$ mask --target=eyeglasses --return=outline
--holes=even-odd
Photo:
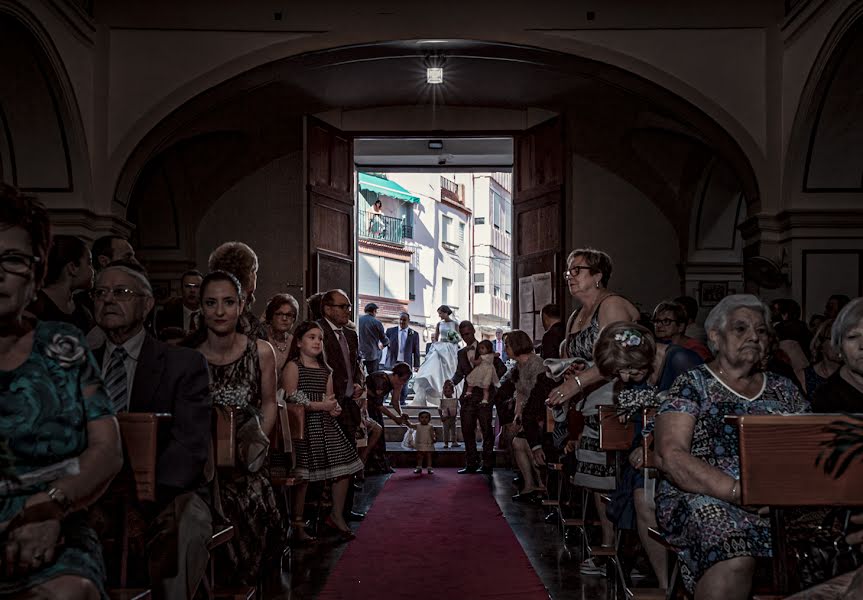
[[[672,319],[665,318],[667,319],[652,319],[652,323],[656,325],[661,325],[667,327],[674,324],[679,323],[683,323]]]
[[[120,302],[126,302],[138,296],[146,296],[147,294],[142,293],[125,286],[116,286],[112,288],[99,287],[95,288],[91,291],[91,297],[96,301],[104,301],[108,299],[109,294],[113,296],[114,300]]]
[[[348,303],[349,304],[330,304],[329,306],[347,311],[351,311],[352,309],[352,305]]]
[[[567,269],[564,273],[564,279],[572,279],[578,277],[582,269],[591,273],[595,272],[596,270],[589,266],[578,265]]]
[[[622,369],[618,371],[619,375],[631,377],[635,377],[643,375],[646,371],[646,368],[640,368],[638,369]]]
[[[276,312],[273,316],[278,318],[287,319],[294,319],[296,318],[296,314],[292,312],[285,313],[283,312]]]
[[[200,288],[200,284],[194,283],[186,283],[182,284],[184,288],[189,289],[196,289]]]
[[[40,257],[36,256],[14,253],[8,253],[0,256],[0,268],[7,273],[18,275],[25,275],[29,273],[35,264],[41,261]]]

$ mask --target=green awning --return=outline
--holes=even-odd
[[[395,182],[368,174],[359,172],[359,185],[361,189],[375,192],[382,195],[386,195],[404,201],[414,203],[420,203],[420,198],[412,194],[402,186]]]

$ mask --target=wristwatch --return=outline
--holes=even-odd
[[[68,498],[62,489],[56,487],[52,487],[46,492],[50,499],[59,506],[64,516],[71,512],[73,505],[72,501]]]

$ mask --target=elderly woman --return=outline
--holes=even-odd
[[[688,317],[685,307],[678,303],[670,301],[662,301],[653,309],[652,322],[657,340],[674,344],[692,351],[699,355],[705,361],[710,360],[712,355],[707,347],[698,340],[685,335]]]
[[[515,361],[515,366],[509,377],[514,381],[515,393],[514,398],[515,402],[513,423],[508,427],[516,433],[511,444],[513,456],[521,474],[523,485],[521,492],[513,496],[513,500],[521,502],[539,503],[545,490],[538,467],[545,465],[545,458],[542,448],[542,439],[546,414],[545,401],[554,384],[546,377],[543,359],[535,353],[532,341],[526,333],[520,330],[514,330],[503,335],[507,355]]]
[[[643,451],[641,441],[641,409],[659,407],[661,399],[678,376],[703,363],[699,355],[678,345],[655,342],[648,328],[627,322],[617,322],[604,327],[594,348],[595,363],[603,376],[618,379],[617,403],[619,412],[636,421],[636,433],[628,463],[621,480],[622,484],[615,492],[612,506],[634,504],[637,531],[659,582],[659,588],[667,588],[666,549],[650,537],[648,528],[657,526],[652,490],[645,490],[643,472]],[[625,527],[633,527],[630,521]],[[625,526],[618,521],[619,528]]]
[[[25,309],[43,282],[50,236],[47,212],[42,207],[0,183],[0,406],[4,407],[0,421],[0,559],[0,597],[87,599],[106,597],[103,586],[105,571],[99,542],[80,511],[96,500],[122,465],[122,455],[118,427],[100,377],[98,367],[80,331],[67,323],[37,321],[24,316]]]
[[[813,410],[820,412],[840,412],[859,413],[863,412],[863,298],[857,298],[845,305],[836,317],[831,329],[831,342],[843,364],[816,392],[813,401]]]
[[[265,339],[271,343],[276,353],[276,363],[277,373],[281,374],[283,367],[286,362],[292,338],[291,333],[299,313],[299,303],[292,295],[285,293],[278,293],[269,299],[264,316],[264,329],[266,333]]]
[[[657,520],[668,542],[677,548],[685,584],[698,600],[743,600],[748,598],[756,557],[768,557],[772,554],[768,520],[754,511],[740,506],[738,432],[724,423],[725,415],[792,413],[808,410],[808,405],[797,387],[786,378],[761,370],[762,359],[769,342],[769,309],[753,295],[732,295],[721,300],[708,316],[705,326],[715,359],[678,377],[658,412],[655,431],[657,464],[664,478],[656,490]]]
[[[596,490],[610,490],[615,488],[614,467],[609,465],[606,454],[598,450],[598,405],[613,404],[613,388],[596,367],[592,365],[595,344],[603,327],[613,322],[621,321],[634,322],[639,318],[639,312],[631,302],[608,289],[613,266],[609,254],[592,248],[574,250],[568,257],[565,277],[571,294],[581,306],[569,317],[566,329],[567,336],[563,349],[563,358],[578,358],[587,368],[576,374],[571,374],[563,384],[552,391],[546,403],[551,407],[564,406],[572,399],[579,399],[577,407],[585,416],[585,426],[579,441],[575,481],[577,485]],[[614,545],[614,529],[606,515],[599,492],[593,495],[602,526],[602,546]],[[581,566],[582,574],[601,574],[604,570],[588,558]]]

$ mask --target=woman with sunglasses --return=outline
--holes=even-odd
[[[619,321],[634,322],[639,318],[639,312],[630,301],[607,288],[612,271],[612,260],[607,253],[592,248],[576,249],[568,256],[565,277],[570,293],[580,305],[569,318],[566,329],[567,336],[562,358],[580,358],[586,367],[579,372],[572,368],[563,384],[552,390],[546,404],[557,409],[558,414],[564,414],[571,408],[577,408],[585,416],[585,427],[578,441],[576,485],[595,490],[610,490],[615,488],[614,466],[609,466],[606,454],[598,449],[598,406],[614,404],[612,386],[593,364],[594,346],[602,329],[610,323]],[[605,514],[600,492],[595,492],[594,497],[602,527],[602,546],[614,545],[614,529]],[[581,572],[586,575],[600,575],[604,570],[589,558],[582,563]]]

